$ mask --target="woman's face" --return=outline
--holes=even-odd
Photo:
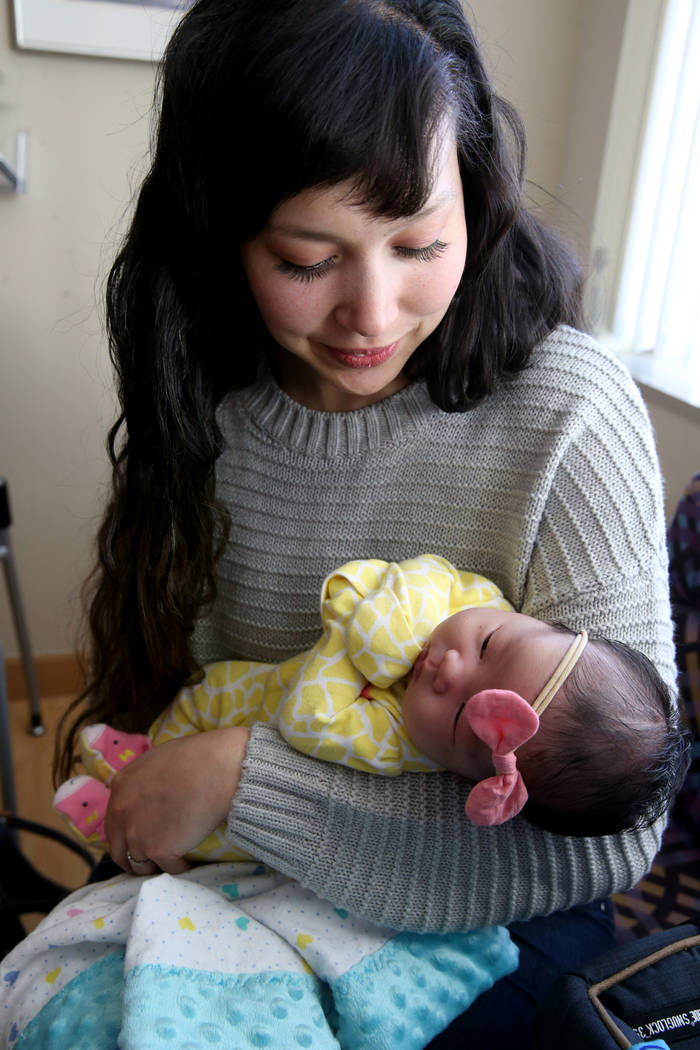
[[[379,401],[404,386],[403,368],[417,347],[433,332],[445,314],[461,279],[466,257],[467,238],[462,188],[454,139],[449,137],[439,152],[434,187],[426,204],[418,214],[396,220],[380,219],[353,202],[354,184],[347,182],[328,188],[309,189],[278,206],[262,232],[241,246],[243,264],[259,311],[276,344],[274,364],[281,386],[292,398],[312,409],[346,412]]]

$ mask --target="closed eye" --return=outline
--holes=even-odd
[[[394,250],[399,256],[424,262],[430,261],[438,257],[446,251],[450,244],[440,241],[439,239],[431,244],[417,249],[399,246],[396,246]]]
[[[492,633],[487,634],[484,639],[481,646],[480,653],[480,660],[484,657],[485,653],[490,640],[494,632],[490,632]]]
[[[331,256],[312,265],[308,266],[299,265],[283,259],[277,265],[277,269],[291,280],[297,280],[307,283],[324,276],[335,265],[335,257]]]

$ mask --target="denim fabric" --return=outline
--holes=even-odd
[[[615,937],[612,904],[608,898],[562,912],[512,924],[508,929],[520,952],[520,963],[517,971],[501,980],[491,989],[479,997],[472,1007],[450,1024],[447,1029],[428,1044],[427,1050],[530,1050],[530,1026],[536,1003],[559,975],[615,946]]]

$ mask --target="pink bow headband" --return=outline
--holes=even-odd
[[[520,812],[529,796],[521,774],[517,768],[515,750],[537,733],[541,715],[570,674],[581,655],[589,637],[584,630],[573,641],[543,688],[531,705],[518,694],[509,690],[487,689],[470,697],[465,706],[465,714],[474,733],[490,747],[496,774],[477,783],[471,790],[465,805],[466,814],[478,826],[491,826],[503,823]]]

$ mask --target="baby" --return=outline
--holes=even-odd
[[[476,824],[489,825],[504,822],[524,808],[524,817],[546,829],[571,835],[598,835],[647,826],[664,813],[683,782],[688,759],[687,736],[676,722],[669,693],[650,660],[622,643],[592,638],[511,611],[470,609],[455,614],[438,626],[418,658],[403,698],[403,715],[407,733],[431,757],[475,784],[466,800],[466,813]],[[544,671],[554,665],[554,670],[540,689]]]
[[[59,788],[53,804],[89,842],[104,842],[103,823],[113,774],[148,748],[176,737],[228,725],[274,724],[294,747],[320,758],[387,775],[408,771],[447,769],[474,783],[464,807],[470,820],[483,825],[499,824],[521,812],[534,823],[565,834],[600,835],[650,824],[665,811],[684,777],[688,743],[674,719],[670,696],[650,661],[621,643],[593,639],[515,612],[497,587],[481,576],[461,571],[433,554],[397,564],[371,560],[347,563],[324,581],[321,606],[324,634],[313,648],[279,665],[226,660],[209,666],[201,683],[183,688],[146,736],[124,734],[103,725],[86,727],[81,738],[82,759],[92,777],[74,777]],[[240,859],[244,855],[227,845],[222,827],[189,856],[194,860]]]

